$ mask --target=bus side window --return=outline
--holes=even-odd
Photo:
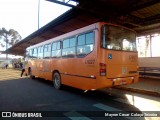
[[[86,44],[94,44],[94,32],[89,32],[91,33],[87,33],[86,36]]]
[[[40,46],[38,49],[38,58],[41,59],[43,58],[43,46]]]
[[[55,58],[61,57],[61,50],[60,43],[62,42],[59,41],[57,42],[52,43],[52,57]]]
[[[46,44],[48,45],[44,45],[44,51],[43,49],[44,54],[44,58],[50,58],[51,54],[51,44]]]
[[[36,59],[38,54],[37,49],[38,48],[34,48],[32,52],[32,58],[35,59]]]
[[[24,56],[25,57],[25,61],[28,61],[29,59],[29,50],[26,50],[26,52]]]
[[[62,56],[63,57],[74,57],[76,52],[76,46],[75,48],[76,44],[76,38],[74,37],[70,37],[72,38],[65,39],[63,42]]]
[[[32,58],[32,49],[30,49],[29,52],[29,56],[28,56],[31,60]]]
[[[78,58],[79,57],[83,57],[88,54],[92,51],[93,51],[94,43],[94,32],[88,32],[90,33],[83,34],[78,36],[78,40],[77,53]]]

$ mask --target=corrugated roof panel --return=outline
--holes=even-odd
[[[160,3],[154,5],[138,10],[131,13],[131,14],[140,18],[145,18],[157,15],[158,14],[160,14]]]

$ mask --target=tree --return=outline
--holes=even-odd
[[[3,42],[1,42],[2,37],[0,35],[0,45],[1,47],[5,47],[3,44]]]
[[[11,28],[8,32],[5,28],[1,28],[3,29],[0,29],[0,40],[4,40],[2,41],[5,41],[3,42],[1,41],[0,42],[1,47],[5,47],[6,46],[6,50],[7,48],[8,50],[8,45],[12,46],[21,40],[21,36],[20,35],[16,30],[12,29]],[[5,42],[6,44],[5,46],[4,43]]]

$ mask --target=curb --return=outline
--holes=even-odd
[[[113,88],[118,89],[119,89],[123,90],[128,91],[139,93],[147,95],[152,95],[153,96],[160,97],[160,92],[151,91],[142,89],[135,88],[129,87],[127,87],[117,86]]]

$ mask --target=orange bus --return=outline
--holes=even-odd
[[[120,85],[129,84],[138,82],[139,75],[138,74],[138,56],[136,46],[136,33],[130,29],[120,26],[103,22],[99,22],[76,30],[62,35],[48,40],[44,42],[28,47],[27,50],[26,57],[28,61],[28,66],[26,70],[28,74],[31,78],[38,77],[53,81],[54,87],[59,90],[62,84],[70,86],[84,90],[89,90],[115,86]]]

